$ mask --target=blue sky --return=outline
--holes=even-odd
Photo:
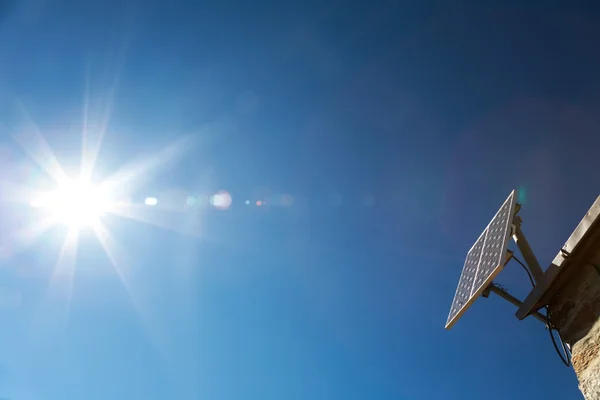
[[[562,365],[538,320],[517,321],[512,306],[494,297],[479,300],[450,332],[443,329],[467,250],[513,188],[523,188],[523,228],[544,267],[549,263],[597,195],[600,176],[595,172],[600,84],[595,77],[600,61],[591,38],[599,37],[598,10],[525,7],[504,1],[478,6],[439,2],[273,2],[35,1],[7,5],[0,24],[0,144],[2,171],[0,299],[0,395],[13,399],[333,399],[574,399],[579,397],[575,373]],[[83,132],[92,148],[101,142],[93,178],[100,181],[120,171],[138,172],[118,186],[137,211],[124,216],[106,215],[101,224],[111,236],[108,246],[89,227],[61,254],[68,228],[57,223],[39,235],[34,230],[41,218],[20,190],[48,187],[44,169],[26,155],[45,139],[65,171],[80,165]],[[497,279],[521,299],[529,290],[525,273],[512,264]],[[222,189],[233,199],[227,210],[216,209],[205,200]],[[146,196],[159,199],[156,208],[142,205]]]

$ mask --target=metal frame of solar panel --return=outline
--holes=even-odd
[[[511,236],[512,226],[516,209],[516,192],[514,189],[468,252],[451,307],[445,328],[450,329],[465,312],[492,282],[505,265],[508,242]]]

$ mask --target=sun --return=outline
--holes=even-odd
[[[43,209],[49,213],[52,219],[69,227],[77,229],[92,226],[99,221],[102,216],[108,211],[110,204],[108,197],[99,187],[84,179],[83,178],[66,180],[57,185],[56,189],[50,192],[45,193],[31,202],[32,207]]]

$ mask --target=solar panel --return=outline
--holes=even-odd
[[[467,254],[464,265],[446,324],[446,329],[450,329],[454,324],[495,278],[504,266],[508,241],[510,237],[511,227],[515,212],[516,194],[513,190]]]
[[[471,296],[472,287],[476,277],[477,269],[482,252],[485,239],[485,231],[476,242],[472,249],[468,252],[456,292],[448,318],[447,325],[456,316],[467,303]]]

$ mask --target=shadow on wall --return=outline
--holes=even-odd
[[[589,234],[578,244],[575,252],[566,259],[573,258],[567,265],[563,265],[564,269],[554,281],[554,288],[550,287],[548,295],[553,296],[548,299],[554,322],[559,329],[564,341],[573,346],[586,338],[596,327],[600,314],[600,228],[600,221],[596,220],[588,229]]]

